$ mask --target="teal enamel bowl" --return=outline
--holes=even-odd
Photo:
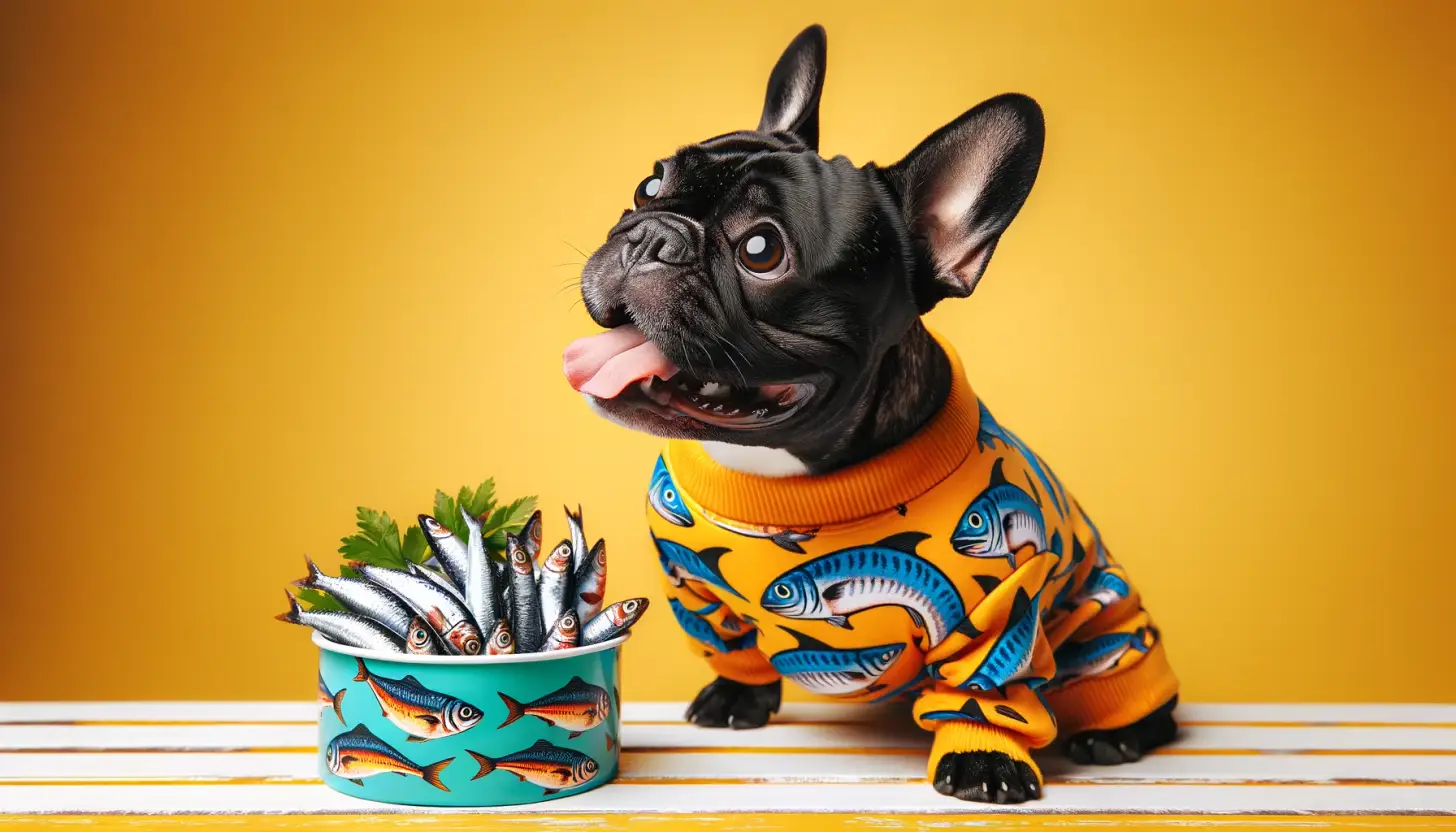
[[[597,645],[547,653],[476,657],[395,655],[339,645],[314,632],[313,640],[320,650],[318,770],[326,785],[347,795],[390,804],[443,807],[492,807],[535,803],[592,790],[612,780],[618,772],[620,753],[620,649],[627,635]]]

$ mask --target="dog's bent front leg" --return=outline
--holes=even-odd
[[[1042,778],[1029,750],[1047,745],[1056,735],[1056,723],[1038,695],[1024,684],[1010,683],[1003,691],[977,691],[972,693],[941,683],[925,691],[915,703],[915,719],[920,726],[935,732],[927,773],[936,791],[965,800],[994,803],[1019,803],[1041,797]]]
[[[705,727],[757,728],[765,725],[781,704],[781,677],[757,646],[758,630],[737,616],[705,587],[683,578],[671,570],[664,574],[664,588],[675,618],[687,637],[691,649],[706,660],[719,677],[700,692],[685,714],[686,721]]]
[[[934,682],[920,693],[914,708],[916,723],[936,734],[927,773],[936,791],[965,800],[993,803],[1019,803],[1041,797],[1043,782],[1029,751],[1048,745],[1057,735],[1056,719],[1036,689],[1055,675],[1054,652],[1036,623],[1041,615],[1040,599],[1057,558],[1045,555],[1027,558],[1013,574],[994,586],[966,620],[925,654]]]

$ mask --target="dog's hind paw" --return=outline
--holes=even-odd
[[[1136,723],[1119,729],[1086,731],[1073,736],[1067,743],[1067,756],[1078,765],[1113,765],[1135,762],[1154,749],[1170,742],[1176,737],[1178,727],[1172,714],[1177,702],[1176,697]]]
[[[720,677],[704,688],[688,708],[685,717],[688,722],[704,727],[743,729],[763,727],[780,708],[782,684],[780,680],[762,685],[748,685]]]
[[[983,803],[1016,804],[1041,798],[1040,779],[1031,765],[998,751],[947,752],[939,760],[932,783],[937,792],[963,800]]]

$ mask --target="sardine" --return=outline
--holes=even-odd
[[[479,779],[497,769],[508,771],[524,782],[528,781],[543,788],[545,796],[588,783],[598,774],[598,765],[592,758],[578,751],[554,745],[543,739],[528,748],[503,757],[493,758],[466,749],[480,766],[480,771],[471,779]]]
[[[556,622],[568,607],[568,599],[572,596],[571,551],[570,541],[562,540],[547,556],[541,564],[540,570],[539,591],[542,622]]]
[[[722,638],[707,620],[690,610],[675,598],[669,598],[669,604],[681,629],[691,637],[720,653],[735,652],[756,645],[757,631],[753,629],[744,635],[729,641]]]
[[[573,589],[575,607],[579,621],[589,621],[599,613],[604,603],[607,572],[606,548],[604,539],[599,539],[592,548],[588,557],[581,565],[574,578]]]
[[[406,571],[426,578],[442,589],[454,596],[461,604],[465,604],[465,598],[461,589],[454,585],[453,581],[440,570],[432,567],[409,563],[406,566]]]
[[[445,646],[448,653],[463,655],[478,655],[482,648],[481,636],[468,609],[452,595],[427,578],[405,571],[389,569],[362,563],[354,566],[363,577],[380,585],[402,599],[426,621]]]
[[[782,629],[795,636],[798,642],[797,648],[778,652],[770,658],[770,662],[781,675],[811,693],[828,696],[842,696],[876,691],[884,688],[878,681],[905,650],[906,644],[890,644],[854,649],[839,649],[787,628]]]
[[[568,739],[573,739],[601,724],[611,713],[611,704],[607,690],[586,682],[578,676],[572,678],[566,685],[533,701],[524,704],[504,693],[498,693],[508,711],[507,719],[498,727],[504,728],[525,716],[533,716],[554,727],[561,727],[569,732]]]
[[[454,533],[435,518],[422,513],[418,518],[419,524],[436,559],[459,589],[463,589],[466,583],[468,560],[467,544],[459,539]]]
[[[432,630],[423,618],[416,616],[411,622],[405,645],[408,653],[416,655],[437,655],[443,652],[441,647]]]
[[[408,639],[410,619],[414,616],[407,605],[387,590],[367,580],[329,576],[323,573],[310,558],[305,557],[308,576],[294,583],[297,585],[322,590],[332,596],[350,611],[380,623],[402,639]]]
[[[1024,588],[1017,587],[1005,628],[981,664],[963,686],[971,690],[987,691],[1003,687],[1009,682],[1023,678],[1031,669],[1037,637],[1041,626],[1040,590],[1034,598],[1030,597]]]
[[[533,561],[537,561],[541,547],[543,530],[541,510],[537,509],[529,518],[518,535],[524,544],[528,555]]]
[[[583,627],[580,641],[581,647],[603,642],[617,637],[625,632],[639,620],[648,607],[648,598],[635,598],[618,602],[606,608]]]
[[[496,625],[490,636],[487,645],[487,655],[510,655],[516,652],[515,640],[507,619],[501,619]]]
[[[342,688],[336,692],[329,691],[321,672],[318,678],[318,704],[320,708],[320,717],[329,710],[333,710],[340,722],[343,723],[342,704],[347,689]]]
[[[330,640],[343,645],[389,653],[405,654],[403,641],[385,626],[355,613],[323,610],[311,611],[303,610],[296,598],[285,591],[290,608],[288,612],[276,616],[278,621],[310,627]]]
[[[574,648],[578,646],[580,635],[579,620],[575,611],[569,608],[558,618],[547,636],[542,648],[542,652]]]
[[[1015,569],[1015,553],[1026,544],[1033,544],[1037,552],[1047,551],[1047,539],[1043,514],[1036,502],[1026,491],[1007,481],[1002,471],[1004,459],[998,458],[993,464],[989,485],[966,509],[952,534],[951,545],[958,553],[979,558],[1006,558]]]
[[[724,547],[712,547],[698,551],[665,538],[659,538],[649,531],[659,554],[659,559],[662,569],[678,583],[685,578],[696,580],[746,601],[743,595],[728,584],[720,571],[719,560],[731,550]]]
[[[689,527],[695,524],[692,514],[676,487],[661,455],[658,456],[652,475],[649,492],[649,503],[661,517],[678,526]]]
[[[496,603],[495,574],[489,562],[488,554],[485,548],[481,522],[462,507],[461,514],[469,528],[469,538],[467,546],[468,560],[466,579],[464,586],[466,604],[481,631],[489,631],[502,614]]]
[[[374,734],[362,722],[352,730],[333,739],[326,748],[325,757],[327,767],[332,774],[362,786],[363,778],[389,773],[420,777],[432,786],[446,792],[450,791],[441,780],[442,771],[456,758],[448,758],[424,767],[417,766]]]
[[[1095,601],[1107,608],[1127,598],[1132,590],[1124,579],[1115,573],[1095,567],[1080,591],[1072,595],[1070,604],[1075,607],[1091,601]]]
[[[990,412],[983,401],[979,402],[979,424],[977,440],[982,449],[988,446],[994,447],[994,440],[999,440],[1006,446],[1015,449],[1034,472],[1048,494],[1058,514],[1065,517],[1068,509],[1065,489],[1056,475],[1043,461],[1010,430],[999,424]]]
[[[1096,637],[1086,642],[1063,645],[1056,653],[1057,669],[1051,686],[1061,687],[1079,679],[1098,675],[1114,668],[1131,649],[1144,654],[1149,651],[1155,641],[1145,627],[1133,633],[1112,633]]]
[[[362,658],[356,658],[359,669],[353,681],[367,683],[374,693],[384,716],[408,735],[407,742],[421,742],[462,733],[480,722],[483,714],[480,709],[458,698],[425,688],[415,677],[408,675],[398,680],[377,676],[370,671]]]
[[[805,551],[800,544],[813,540],[818,533],[818,529],[802,530],[784,526],[772,525],[741,525],[707,515],[707,519],[714,525],[736,534],[752,538],[769,540],[784,550],[803,555]]]
[[[935,565],[915,554],[915,547],[929,535],[919,532],[905,532],[888,537],[874,544],[847,548],[813,559],[777,577],[762,594],[761,603],[765,610],[785,617],[804,620],[824,620],[837,627],[850,629],[849,615],[880,606],[900,606],[910,614],[915,624],[925,630],[930,646],[938,645],[967,614],[957,588]]]
[[[564,507],[570,531],[570,537],[572,549],[572,571],[573,575],[577,574],[582,564],[589,556],[584,530],[581,508],[579,504],[576,514],[572,513],[569,508]]]
[[[536,564],[528,555],[523,541],[516,535],[507,533],[507,556],[511,570],[512,585],[510,621],[516,639],[517,651],[521,653],[539,652],[545,637],[541,613],[540,599],[537,592],[536,573]]]

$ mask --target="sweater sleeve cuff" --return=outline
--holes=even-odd
[[[780,674],[774,669],[762,652],[756,649],[746,649],[723,653],[716,653],[708,658],[708,663],[720,677],[748,685],[760,685],[773,682],[781,678]]]

